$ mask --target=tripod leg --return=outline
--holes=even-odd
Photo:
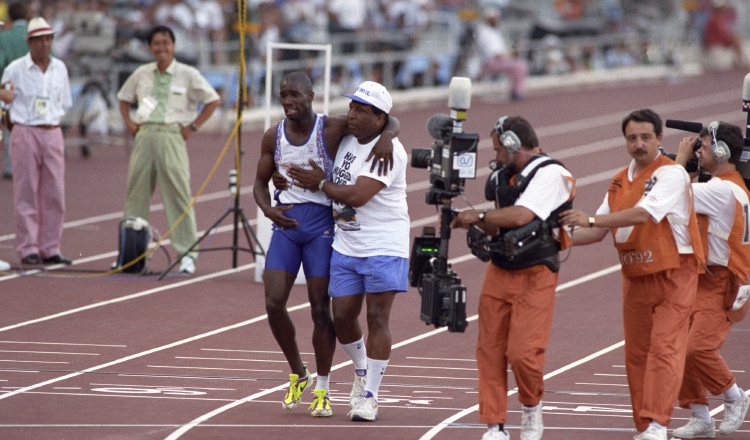
[[[240,207],[239,211],[239,215],[242,221],[243,230],[244,232],[250,248],[252,250],[254,261],[255,259],[255,255],[265,256],[265,251],[262,246],[259,242],[256,235],[253,231],[251,226],[242,209]],[[255,246],[253,246],[253,241],[257,246],[257,251]]]
[[[212,230],[218,226],[233,210],[229,209],[216,221],[199,237],[197,241],[192,244],[189,249],[181,254],[161,275],[157,280],[162,280],[181,260],[185,256],[190,252],[205,238],[210,234]]]

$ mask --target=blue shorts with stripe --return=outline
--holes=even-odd
[[[274,224],[271,240],[266,254],[265,265],[265,270],[282,270],[297,275],[301,263],[306,277],[330,277],[330,263],[334,233],[334,223],[331,207],[314,203],[296,204],[284,213],[287,217],[296,219],[299,225],[295,228],[283,230]]]
[[[329,297],[341,297],[351,295],[370,293],[378,293],[391,291],[402,292],[408,290],[408,259],[400,257],[383,255],[366,257],[353,257],[344,255],[334,250],[331,260],[331,275],[329,285]]]

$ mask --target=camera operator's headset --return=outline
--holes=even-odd
[[[728,146],[723,140],[717,141],[716,134],[720,124],[718,121],[713,121],[708,125],[707,130],[711,136],[713,142],[711,146],[711,150],[715,160],[720,163],[726,162],[730,158],[731,154],[730,150]]]
[[[507,150],[512,153],[518,151],[521,147],[521,142],[518,136],[511,130],[504,130],[504,124],[508,117],[507,115],[498,119],[498,120],[494,127],[495,131],[497,132],[500,144]]]

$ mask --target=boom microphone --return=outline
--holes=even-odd
[[[436,140],[440,140],[444,139],[453,128],[453,119],[446,114],[440,114],[432,115],[427,122],[427,130],[430,135]]]
[[[449,86],[449,96],[448,105],[450,109],[450,116],[454,121],[453,128],[453,132],[458,133],[462,133],[462,124],[466,119],[467,111],[470,107],[471,99],[471,80],[467,77],[452,77]]]
[[[667,119],[665,122],[665,126],[668,128],[672,128],[684,131],[695,133],[699,133],[702,131],[703,127],[702,123],[698,122],[692,122],[677,120]]]

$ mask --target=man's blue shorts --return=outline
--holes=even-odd
[[[265,265],[265,270],[283,270],[296,275],[301,263],[306,277],[330,277],[330,263],[334,233],[334,223],[331,207],[313,203],[296,204],[284,213],[288,217],[296,219],[299,224],[296,228],[284,230],[274,224],[271,240],[266,254]]]
[[[351,295],[369,293],[377,293],[391,291],[402,292],[408,290],[408,258],[389,256],[353,257],[344,255],[334,250],[331,260],[331,275],[329,283],[329,297],[341,297]]]

